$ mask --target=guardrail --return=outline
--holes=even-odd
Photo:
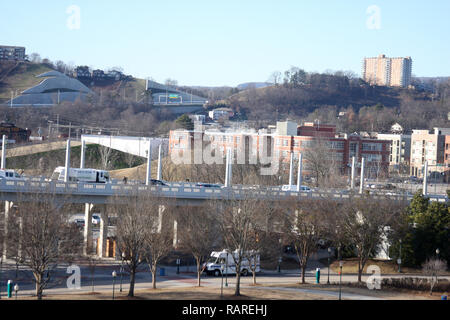
[[[7,194],[25,193],[45,193],[59,195],[74,196],[97,197],[129,196],[145,192],[151,192],[154,196],[179,199],[191,199],[206,200],[210,199],[231,200],[240,200],[250,198],[266,200],[309,199],[325,199],[325,198],[337,200],[353,197],[357,198],[363,196],[357,193],[313,191],[282,191],[273,187],[264,188],[266,187],[248,189],[244,187],[235,186],[228,188],[220,188],[202,187],[187,183],[173,183],[168,186],[149,186],[145,185],[111,184],[73,182],[47,181],[43,178],[30,178],[32,179],[14,180],[0,180],[0,192],[3,198],[7,197]],[[394,195],[372,194],[373,199],[384,199],[388,198],[399,201],[410,201],[413,195]],[[444,202],[448,201],[447,197],[441,196],[429,195],[430,200],[435,201]]]

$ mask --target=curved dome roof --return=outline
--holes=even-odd
[[[34,94],[52,92],[58,91],[65,92],[74,92],[93,93],[91,90],[79,81],[73,78],[71,78],[59,72],[55,71],[51,71],[37,76],[38,77],[47,77],[41,83],[22,92],[22,94]]]

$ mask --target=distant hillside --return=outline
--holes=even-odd
[[[243,83],[238,85],[237,88],[240,90],[245,90],[251,88],[262,88],[273,85],[272,83],[262,82],[246,82],[248,83]]]
[[[289,87],[282,85],[265,87],[254,90],[243,90],[227,99],[226,103],[231,106],[242,115],[243,119],[250,119],[273,120],[275,115],[281,119],[291,116],[304,117],[322,107],[335,106],[338,110],[344,108],[353,107],[356,112],[362,107],[380,104],[389,108],[395,108],[400,106],[402,101],[405,97],[417,101],[431,101],[430,95],[426,92],[401,88],[386,87],[365,85],[352,85],[344,84],[336,86],[325,84],[308,84],[295,87]]]
[[[14,95],[19,95],[22,91],[38,84],[44,79],[40,78],[36,78],[37,75],[53,70],[44,64],[38,64],[27,62],[0,62],[0,103],[9,100],[11,97],[11,90],[16,94]]]

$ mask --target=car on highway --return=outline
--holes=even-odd
[[[198,187],[215,188],[220,188],[223,186],[219,184],[208,183],[204,183],[198,182],[200,183],[196,183],[195,186]]]
[[[163,186],[167,186],[167,183],[163,182],[165,181],[154,179],[150,179],[150,185],[156,185]]]
[[[297,185],[283,185],[281,188],[282,191],[297,191]],[[310,187],[303,185],[300,186],[300,191],[305,192],[310,192],[312,191]]]

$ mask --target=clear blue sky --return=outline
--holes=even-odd
[[[0,2],[0,44],[25,46],[28,54],[35,52],[54,61],[59,60],[105,69],[115,66],[121,66],[127,74],[142,78],[149,77],[161,82],[168,78],[176,79],[181,85],[236,85],[243,82],[256,81],[266,81],[273,71],[283,71],[295,65],[308,71],[351,70],[360,74],[362,59],[366,56],[376,56],[381,53],[391,56],[411,56],[413,60],[413,73],[417,76],[450,76],[450,0],[421,1],[417,0],[375,0],[339,1],[281,0],[275,1],[253,0],[152,1],[136,0],[131,1],[79,0],[37,1],[33,0],[7,1]],[[71,16],[66,11],[71,4],[80,7],[80,28],[71,30],[66,25]],[[367,28],[367,21],[373,15],[366,12],[370,5],[376,5],[380,10],[380,29]]]

